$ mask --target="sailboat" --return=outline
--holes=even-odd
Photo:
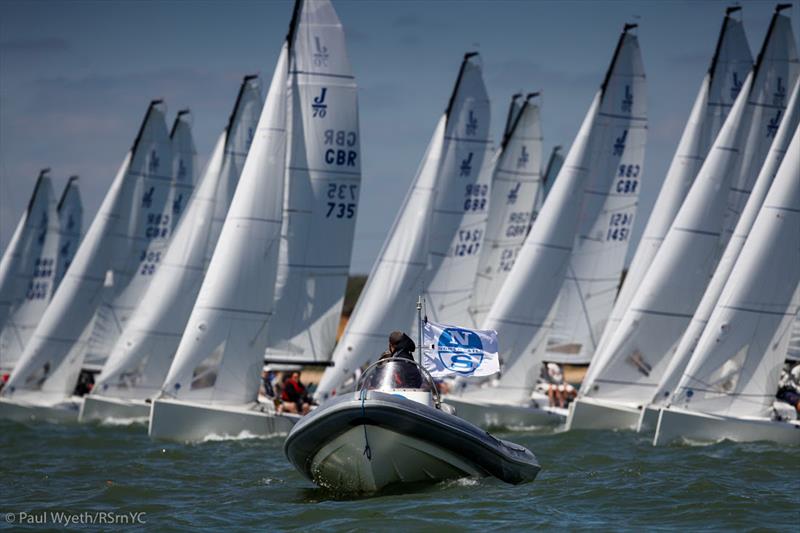
[[[327,398],[354,376],[354,372],[369,361],[376,359],[387,347],[388,334],[395,329],[403,329],[413,334],[414,321],[405,310],[415,307],[418,294],[426,294],[438,314],[452,311],[450,297],[457,297],[459,304],[453,308],[467,310],[478,258],[488,200],[488,184],[479,183],[479,175],[488,181],[488,174],[480,172],[488,146],[489,103],[482,77],[482,69],[476,52],[464,56],[449,103],[437,125],[412,185],[402,205],[332,358],[333,366],[325,370],[316,392],[318,399]],[[453,279],[452,293],[437,293],[445,287],[444,274],[435,279],[442,267]]]
[[[542,142],[539,105],[534,101],[539,93],[529,93],[520,105],[518,101],[523,95],[514,95],[511,102],[502,141],[489,170],[492,174],[490,192],[488,218],[476,274],[470,307],[471,326],[476,327],[480,326],[512,267],[532,222],[536,201],[539,196],[542,183],[541,176]]]
[[[797,54],[789,18],[780,14],[783,7],[778,5],[771,21],[764,44],[753,69],[744,82],[737,99],[651,264],[644,276],[618,326],[603,349],[597,352],[582,384],[578,399],[570,405],[569,428],[636,428],[642,407],[650,401],[683,333],[689,324],[747,199],[772,141],[765,133],[770,125],[779,125],[786,106],[786,86],[792,87],[797,77]]]
[[[781,368],[787,350],[792,323],[800,308],[800,249],[797,245],[800,240],[800,128],[796,128],[782,162],[692,356],[681,378],[670,406],[660,410],[654,440],[655,445],[664,444],[681,437],[693,441],[717,441],[725,438],[737,441],[770,440],[785,444],[800,445],[800,420],[778,420],[772,414]]]
[[[163,171],[162,162],[171,162],[170,145],[161,100],[151,102],[133,146],[126,156],[83,240],[52,299],[46,309],[0,397],[0,417],[27,420],[32,418],[56,421],[75,421],[78,415],[80,398],[73,396],[97,310],[110,294],[124,287],[130,256],[140,250],[138,246],[148,241],[148,236],[158,225],[154,218],[162,212],[163,204],[155,205],[155,184],[172,181]],[[145,256],[139,263],[139,268],[144,268],[149,262]]]
[[[98,371],[102,368],[119,336],[137,307],[159,268],[176,224],[182,216],[184,204],[190,196],[195,184],[196,151],[191,131],[191,115],[187,109],[178,112],[169,136],[169,151],[159,163],[163,175],[144,183],[146,199],[142,202],[148,209],[145,234],[139,237],[117,268],[114,290],[108,292],[98,311],[88,343],[84,366]]]
[[[339,29],[327,32],[325,44],[316,37],[309,52],[313,62],[327,63],[336,76],[292,76],[289,90],[290,114],[287,120],[290,143],[287,149],[286,187],[274,309],[270,322],[266,360],[273,363],[320,364],[330,360],[335,344],[351,260],[361,183],[361,163],[357,87],[346,52],[344,32],[331,7],[328,20],[319,22],[334,25]],[[305,101],[312,102],[310,108],[302,106]]]
[[[605,78],[593,101],[561,170],[525,242],[482,327],[496,330],[501,343],[502,375],[498,381],[454,391],[446,399],[462,417],[484,427],[493,426],[513,427],[560,423],[566,416],[566,409],[548,406],[547,396],[534,393],[553,321],[562,306],[574,297],[568,291],[575,291],[588,305],[580,315],[574,314],[575,323],[580,318],[592,323],[605,317],[592,315],[592,297],[606,298],[607,287],[597,289],[602,285],[614,286],[621,270],[642,177],[646,124],[645,76],[637,37],[630,31],[637,26],[626,24],[618,42]],[[576,344],[587,342],[575,331],[572,338]]]
[[[733,16],[742,8],[736,6],[727,8],[709,68],[702,82],[685,127],[636,251],[599,342],[596,352],[601,352],[618,326],[623,314],[630,305],[632,297],[649,267],[687,194],[730,110],[752,65],[752,58],[742,22]]]
[[[49,178],[43,170],[28,213],[35,213],[37,204],[46,203],[47,208],[40,220],[43,226],[34,236],[27,248],[28,259],[23,261],[26,265],[17,277],[17,283],[26,285],[24,295],[16,304],[4,327],[0,329],[0,369],[10,371],[16,364],[48,305],[73,257],[80,240],[82,217],[82,206],[75,176],[70,177],[58,203],[53,198]]]
[[[11,370],[20,356],[13,348],[14,334],[18,328],[14,320],[21,304],[25,308],[28,301],[39,302],[50,297],[52,286],[51,280],[55,273],[55,261],[53,248],[57,246],[58,220],[55,201],[48,169],[44,169],[39,174],[31,197],[0,263],[0,329],[2,333],[0,348],[0,366],[4,370]]]
[[[659,406],[669,405],[671,398],[671,394],[677,386],[703,331],[738,258],[788,149],[792,134],[800,122],[800,77],[793,89],[782,120],[777,130],[770,127],[764,134],[774,136],[770,150],[731,238],[697,309],[689,325],[684,333],[651,401],[643,410],[637,431],[655,428]]]
[[[216,144],[202,176],[190,200],[151,283],[112,350],[95,384],[91,394],[85,397],[80,414],[80,422],[109,419],[146,420],[150,412],[149,400],[159,393],[195,302],[239,179],[262,109],[260,87],[256,76],[246,76],[240,86],[232,113]]]
[[[288,118],[300,116],[305,120],[335,121],[338,113],[332,112],[319,116],[317,92],[310,90],[297,91],[296,87],[317,84],[318,90],[332,80],[352,79],[341,24],[330,2],[326,0],[296,2],[289,33],[281,52],[253,142],[206,276],[159,398],[153,402],[149,428],[150,437],[186,441],[201,440],[211,435],[244,435],[264,436],[288,432],[298,416],[277,414],[273,405],[258,403],[257,399],[270,319],[274,309],[274,290],[278,266],[285,176],[287,171],[287,158],[296,142],[287,140]],[[335,171],[341,167],[337,158],[325,157],[331,148],[323,143],[307,155],[309,167]],[[291,131],[293,136],[303,135],[296,120]],[[323,205],[312,216],[324,217]]]

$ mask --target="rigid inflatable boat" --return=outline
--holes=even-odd
[[[498,438],[453,414],[452,407],[442,404],[438,392],[430,375],[412,359],[390,358],[377,361],[365,371],[359,383],[358,391],[334,398],[300,420],[288,435],[284,448],[287,458],[305,476],[322,487],[349,492],[373,492],[387,486],[403,483],[434,482],[453,478],[493,476],[508,483],[517,484],[533,481],[540,470],[536,457],[526,448]]]

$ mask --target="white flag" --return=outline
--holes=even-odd
[[[423,343],[423,367],[435,378],[454,376],[489,376],[500,371],[499,364],[497,334],[495,330],[475,330],[426,322],[424,326]]]

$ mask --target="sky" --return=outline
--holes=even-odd
[[[485,82],[492,102],[492,139],[498,141],[512,93],[542,91],[541,112],[546,156],[554,145],[569,147],[606,70],[624,22],[636,22],[647,77],[649,128],[642,190],[629,259],[656,198],[713,52],[727,2],[713,1],[416,1],[332,0],[346,31],[349,55],[359,87],[360,121],[363,178],[351,273],[368,273],[415,173],[437,120],[446,106],[464,52],[476,50],[482,55]],[[85,231],[135,137],[150,99],[164,98],[170,123],[179,109],[192,109],[194,136],[201,164],[206,160],[232,109],[242,76],[256,73],[269,83],[291,16],[291,1],[102,1],[20,2],[0,1],[0,250],[5,248],[28,200],[40,168],[50,167],[57,196],[71,174],[79,175],[85,211]],[[742,1],[742,16],[754,57],[761,45],[776,2]],[[788,11],[796,28],[800,20],[800,1]]]

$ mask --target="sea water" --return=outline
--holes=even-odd
[[[367,497],[355,497],[317,488],[293,469],[282,453],[283,438],[257,439],[244,437],[234,440],[214,439],[193,445],[149,440],[145,426],[64,425],[0,421],[0,528],[60,528],[68,519],[73,529],[91,528],[107,531],[118,527],[165,531],[192,529],[225,530],[381,531],[462,529],[466,530],[589,529],[637,530],[650,529],[720,530],[761,528],[798,531],[800,524],[800,447],[785,447],[769,443],[738,444],[726,441],[708,445],[679,444],[655,449],[647,437],[628,431],[578,431],[570,433],[532,430],[498,434],[532,449],[543,468],[535,482],[514,487],[493,479],[467,479],[443,482],[410,490],[400,488]]]

